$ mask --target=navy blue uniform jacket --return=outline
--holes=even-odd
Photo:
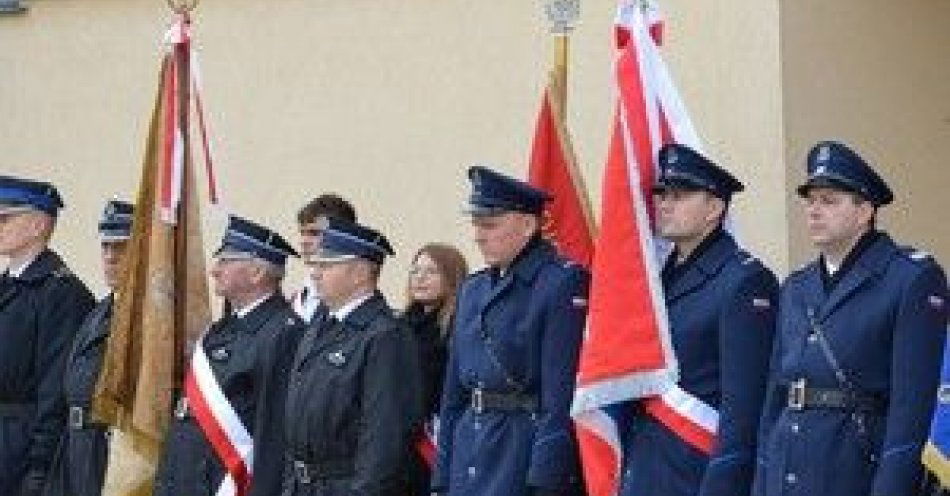
[[[783,286],[769,389],[761,425],[759,462],[753,495],[762,496],[861,496],[913,495],[922,477],[920,454],[927,435],[938,384],[947,321],[945,273],[930,257],[899,248],[886,234],[875,232],[841,277],[828,293],[817,261],[790,275]],[[878,412],[858,414],[844,410],[820,409],[788,410],[786,387],[793,380],[804,379],[811,388],[841,388],[814,332],[809,313],[820,327],[845,374],[859,394],[879,397],[886,406]]]
[[[672,341],[680,369],[680,387],[719,412],[719,427],[712,452],[708,455],[690,445],[646,413],[637,413],[625,440],[625,464],[621,495],[630,496],[731,496],[748,494],[754,473],[757,427],[764,395],[776,313],[778,286],[775,276],[756,259],[740,249],[730,235],[718,229],[704,240],[686,260],[676,267],[669,263],[664,271],[664,289]]]
[[[525,248],[501,278],[495,270],[487,269],[471,275],[461,286],[457,306],[456,323],[444,387],[438,439],[438,460],[432,488],[456,496],[495,495],[518,496],[528,494],[528,486],[565,491],[580,484],[578,454],[569,411],[574,388],[579,347],[585,322],[588,275],[583,268],[559,257],[550,243],[536,237]],[[486,411],[479,413],[470,408],[470,393],[475,387],[493,392],[533,394],[539,401],[538,411]]]

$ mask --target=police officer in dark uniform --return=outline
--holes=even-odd
[[[920,460],[937,391],[947,322],[947,287],[944,271],[928,254],[900,247],[874,225],[877,209],[892,202],[892,192],[879,175],[855,152],[839,142],[820,142],[808,153],[808,180],[797,189],[804,202],[809,237],[820,253],[817,260],[792,273],[783,285],[769,388],[761,424],[758,467],[753,494],[760,496],[861,496],[916,495],[923,475]]]
[[[266,227],[236,216],[231,216],[220,247],[216,252],[211,272],[215,293],[228,301],[229,312],[213,324],[199,342],[216,382],[228,404],[214,403],[211,395],[203,395],[203,403],[212,411],[223,412],[231,408],[248,434],[259,430],[255,424],[258,409],[267,406],[261,392],[273,365],[268,360],[276,355],[292,353],[293,346],[302,334],[304,325],[280,291],[287,257],[297,256],[292,247],[277,233]],[[154,488],[155,496],[208,496],[217,494],[228,473],[221,458],[196,418],[195,407],[186,395],[182,395],[175,408],[173,424],[166,438]],[[230,438],[239,454],[242,450],[240,439]],[[232,477],[231,481],[240,488],[241,477]],[[195,368],[188,373],[198,373]]]
[[[63,368],[70,344],[82,321],[94,304],[94,298],[87,288],[66,266],[60,257],[47,247],[63,202],[56,188],[48,183],[0,175],[0,255],[8,259],[8,268],[0,277],[0,495],[40,495],[66,421],[66,408],[63,395]]]
[[[286,459],[282,496],[400,496],[406,494],[412,437],[421,422],[420,372],[414,339],[410,330],[401,325],[377,288],[379,273],[386,256],[394,254],[386,237],[373,229],[338,219],[330,219],[322,234],[321,247],[312,264],[324,307],[299,344],[293,363],[286,403],[279,411],[286,438],[285,453],[263,452],[258,456],[273,459]],[[274,495],[272,488],[254,487],[253,495]]]
[[[625,442],[624,471],[621,494],[631,496],[729,496],[749,494],[754,473],[757,429],[764,394],[773,336],[778,287],[776,277],[756,259],[741,249],[731,235],[722,226],[732,196],[745,188],[731,174],[687,146],[670,143],[659,151],[660,176],[654,188],[658,236],[672,242],[674,249],[661,272],[673,345],[681,376],[676,387],[663,396],[670,402],[693,405],[686,415],[692,423],[719,428],[701,439],[676,431],[677,422],[639,408]]]
[[[432,490],[453,496],[575,494],[582,490],[576,442],[569,413],[586,310],[588,275],[583,268],[560,257],[552,244],[541,237],[541,214],[550,195],[525,183],[478,165],[469,169],[472,191],[469,201],[475,240],[488,267],[468,277],[458,292],[456,323],[444,388],[439,430],[437,463]]]
[[[106,205],[98,225],[104,278],[110,293],[98,303],[86,317],[72,344],[65,371],[65,393],[68,411],[67,428],[61,442],[45,495],[50,496],[97,496],[101,494],[108,457],[108,431],[106,426],[94,422],[90,417],[90,406],[109,332],[114,298],[112,293],[120,282],[121,264],[131,232],[133,205],[119,200],[110,200]]]

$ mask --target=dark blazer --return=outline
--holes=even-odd
[[[114,296],[110,295],[100,301],[86,317],[73,343],[65,371],[65,394],[68,407],[73,411],[70,425],[65,431],[51,473],[50,481],[44,494],[48,496],[97,496],[101,494],[108,458],[109,441],[107,428],[100,424],[95,424],[88,418],[92,397],[98,377],[110,327]]]
[[[285,405],[281,413],[285,434],[283,495],[290,496],[366,496],[405,495],[407,481],[406,471],[411,453],[413,436],[421,421],[420,374],[415,340],[411,332],[397,320],[381,294],[376,293],[339,322],[320,311],[299,345],[292,366]],[[293,469],[295,462],[305,464],[311,472],[312,482],[303,481]],[[264,457],[280,457],[280,454],[268,453]]]
[[[70,345],[83,319],[95,303],[93,296],[79,279],[66,266],[58,255],[47,249],[40,254],[18,278],[10,278],[0,283],[0,393],[0,494],[16,494],[26,472],[45,474],[49,469],[65,425],[66,409],[63,393],[63,371]]]
[[[233,315],[227,315],[212,325],[202,342],[216,379],[249,433],[256,432],[257,409],[267,406],[261,399],[262,389],[271,356],[261,352],[275,347],[275,342],[290,339],[303,333],[303,324],[284,297],[276,293],[241,318]],[[203,495],[214,495],[226,474],[225,468],[204,435],[194,417],[190,414],[177,415],[166,438],[154,488],[154,496]],[[255,437],[255,458],[257,451],[257,441]]]

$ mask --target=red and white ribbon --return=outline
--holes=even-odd
[[[204,350],[201,339],[196,344],[185,383],[185,391],[188,401],[188,408],[217,456],[224,466],[227,474],[216,491],[216,496],[245,496],[249,493],[253,462],[253,439],[218,383]]]
[[[190,103],[182,109],[181,94],[185,90],[180,85],[181,60],[187,60],[189,67],[189,85],[192,90],[189,95],[189,102],[194,99],[194,106],[197,117],[206,169],[210,203],[218,203],[218,194],[212,156],[212,149],[208,131],[208,120],[203,106],[200,70],[197,54],[192,44],[190,23],[186,15],[179,15],[163,37],[166,48],[164,92],[161,97],[164,104],[162,150],[160,168],[160,184],[161,218],[165,223],[176,224],[178,206],[181,201],[182,185],[186,155],[185,144],[185,137],[188,132]]]
[[[719,413],[714,408],[683,389],[677,385],[670,388],[662,396],[649,398],[644,401],[645,410],[653,417],[673,432],[686,443],[708,455],[713,451],[719,422]]]

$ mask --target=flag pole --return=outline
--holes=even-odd
[[[558,114],[562,122],[566,119],[566,114],[569,59],[570,50],[570,34],[579,16],[579,0],[549,0],[544,4],[545,12],[550,23],[550,32],[553,39],[554,49],[553,66],[551,71],[552,89],[551,99],[560,111]]]

